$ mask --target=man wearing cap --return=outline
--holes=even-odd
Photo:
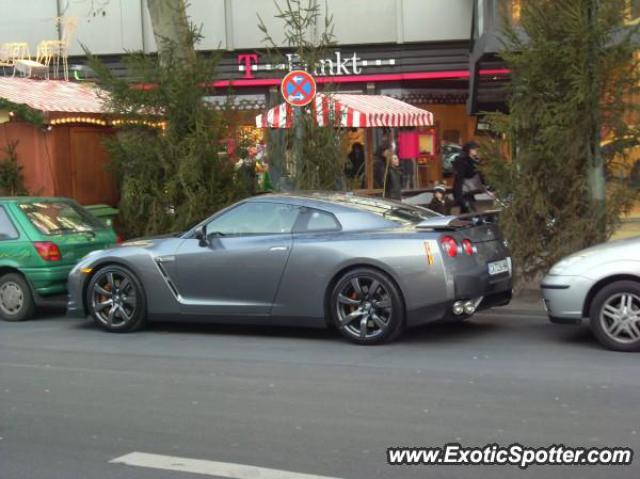
[[[466,181],[471,184],[477,177],[479,180],[479,175],[476,169],[476,162],[478,154],[478,144],[473,141],[463,144],[463,150],[453,162],[454,180],[453,191],[455,203],[460,207],[460,213],[466,213],[471,212],[475,198],[473,191],[465,191],[464,185]]]
[[[427,207],[431,210],[444,215],[450,215],[453,203],[446,195],[446,186],[442,184],[435,185],[433,198]]]

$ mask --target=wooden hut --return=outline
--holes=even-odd
[[[119,199],[115,180],[108,165],[110,160],[103,143],[104,138],[114,134],[99,93],[94,85],[56,80],[41,80],[22,78],[0,77],[0,161],[5,155],[1,148],[17,141],[17,159],[23,170],[24,183],[30,194],[72,197],[82,204],[102,203],[115,205]]]

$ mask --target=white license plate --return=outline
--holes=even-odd
[[[490,276],[501,274],[506,272],[510,272],[510,267],[508,258],[503,260],[488,263],[488,271]]]

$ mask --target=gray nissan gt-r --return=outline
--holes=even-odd
[[[89,313],[98,325],[107,331],[122,332],[138,329],[148,320],[206,320],[235,323],[334,326],[349,340],[363,344],[388,342],[409,327],[440,319],[465,319],[481,308],[507,304],[511,298],[512,278],[511,258],[492,214],[442,216],[423,208],[395,202],[347,194],[268,194],[244,200],[216,213],[192,229],[172,237],[151,238],[127,242],[120,246],[91,253],[78,263],[69,276],[68,314],[85,318]]]

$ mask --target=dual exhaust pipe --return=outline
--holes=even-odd
[[[452,311],[454,315],[459,316],[463,314],[470,315],[474,314],[483,297],[480,297],[475,299],[469,300],[461,300],[455,301],[452,307]]]

